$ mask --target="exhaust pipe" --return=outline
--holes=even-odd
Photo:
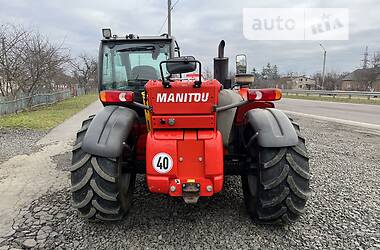
[[[225,41],[223,40],[219,43],[218,50],[218,58],[222,58],[224,57],[224,53]]]
[[[223,40],[219,43],[218,50],[218,57],[214,58],[214,79],[218,80],[224,87],[226,89],[231,87],[231,81],[228,77],[228,57],[224,57],[224,53],[225,41]]]

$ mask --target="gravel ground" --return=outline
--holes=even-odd
[[[47,131],[41,131],[22,129],[16,129],[0,128],[0,163],[1,163],[17,155],[22,154],[29,154],[37,151],[40,147],[35,146],[35,142],[47,134]]]
[[[90,223],[78,218],[77,212],[70,207],[70,194],[68,188],[42,197],[23,209],[15,220],[14,229],[6,238],[0,240],[1,249],[28,247],[47,249],[85,249],[160,248],[175,249],[179,248],[194,249],[212,248],[257,249],[328,249],[380,249],[380,193],[379,189],[380,177],[379,173],[380,151],[380,134],[365,132],[361,129],[303,118],[298,118],[307,140],[307,144],[311,158],[311,167],[313,176],[312,183],[313,194],[307,205],[307,212],[297,223],[287,226],[261,226],[252,223],[246,213],[243,203],[239,177],[227,177],[224,191],[210,199],[202,199],[197,205],[186,205],[179,199],[148,193],[142,175],[138,178],[133,207],[129,215],[124,221],[117,223]],[[68,164],[70,155],[66,154],[57,159],[57,163]]]
[[[53,162],[56,164],[56,169],[59,170],[65,171],[69,171],[69,169],[71,162],[71,158],[72,154],[71,152],[67,152],[67,153],[57,155],[52,157]]]

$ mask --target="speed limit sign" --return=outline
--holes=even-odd
[[[152,164],[156,172],[163,174],[167,173],[172,169],[173,165],[173,161],[172,157],[168,154],[163,152],[159,152],[161,153],[156,154],[153,159]]]

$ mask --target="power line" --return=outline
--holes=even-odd
[[[164,21],[161,26],[159,31],[158,34],[160,34],[165,25],[168,20],[168,13]],[[178,4],[180,0],[177,0],[174,4],[173,3],[170,9],[170,10],[174,10],[174,7]]]
[[[180,0],[178,0],[172,5],[171,9],[173,10],[174,8]]]
[[[158,33],[160,34],[168,19],[168,17],[167,15],[163,23],[162,24],[160,29]]]

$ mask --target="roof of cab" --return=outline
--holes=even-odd
[[[142,36],[134,35],[131,39],[129,35],[127,35],[123,37],[112,37],[108,39],[104,39],[103,37],[102,41],[130,41],[155,40],[155,41],[160,40],[166,41],[169,40],[175,40],[174,37],[165,35],[157,36]]]

